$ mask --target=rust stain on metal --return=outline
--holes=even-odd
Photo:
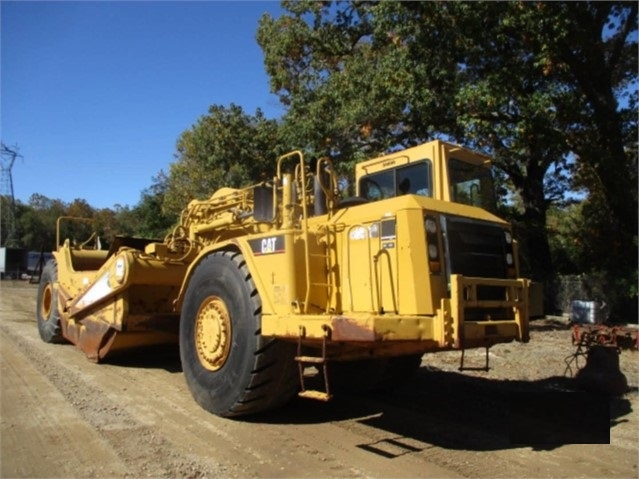
[[[353,319],[341,316],[337,316],[332,319],[331,323],[332,335],[331,339],[335,341],[374,341],[377,339],[375,333],[372,329],[364,327]]]
[[[99,362],[99,360],[104,358],[117,332],[109,327],[109,325],[90,317],[85,319],[81,322],[70,319],[62,319],[61,323],[63,336],[77,347],[84,352],[88,359],[94,362]]]
[[[110,330],[110,326],[99,321],[89,320],[83,321],[79,336],[77,346],[86,354],[89,359],[97,362],[105,356],[108,350],[104,348],[108,340],[107,336]],[[114,330],[111,336],[116,335]]]
[[[115,339],[118,334],[119,333],[110,327],[103,336],[101,342],[98,352],[98,360],[104,359],[107,354],[111,348]]]

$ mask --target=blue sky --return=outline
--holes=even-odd
[[[276,17],[282,13],[278,2],[219,1],[197,2],[2,2],[0,6],[1,22],[1,137],[6,146],[18,146],[21,156],[12,168],[15,197],[25,204],[34,192],[68,202],[80,197],[96,208],[112,207],[116,204],[133,206],[139,201],[141,191],[151,185],[153,176],[161,170],[167,171],[174,158],[176,139],[214,104],[238,104],[251,115],[260,107],[269,118],[278,118],[284,113],[276,97],[270,93],[262,52],[255,39],[259,18],[265,11]]]

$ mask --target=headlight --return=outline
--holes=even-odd
[[[509,253],[506,256],[506,260],[508,265],[510,266],[513,265],[513,255]]]
[[[512,244],[512,236],[510,232],[509,231],[505,231],[505,240],[507,244]]]
[[[116,259],[115,266],[114,276],[117,281],[121,283],[124,279],[126,272],[126,262],[125,258],[121,256]]]
[[[438,257],[438,251],[437,246],[433,244],[429,244],[428,247],[428,251],[430,259],[434,260],[435,259]]]
[[[427,218],[425,224],[425,225],[427,232],[433,234],[437,232],[437,226],[435,220],[431,219],[432,218]]]

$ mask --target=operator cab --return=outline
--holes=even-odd
[[[357,195],[369,201],[376,201],[411,194],[479,207],[491,212],[496,212],[496,199],[489,158],[485,156],[446,142],[436,140],[425,144],[358,164],[356,170]]]

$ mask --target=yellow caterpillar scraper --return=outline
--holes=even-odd
[[[418,368],[425,352],[483,347],[514,340],[528,342],[528,281],[518,276],[517,249],[509,224],[497,217],[488,157],[440,140],[361,163],[356,166],[356,198],[339,198],[335,172],[328,158],[309,164],[298,150],[278,158],[273,180],[243,189],[222,188],[208,199],[191,201],[171,234],[161,241],[117,237],[109,251],[74,246],[66,239],[43,270],[38,297],[37,318],[41,337],[48,342],[70,341],[82,349],[90,360],[100,361],[116,350],[178,341],[185,379],[198,404],[221,417],[250,414],[283,405],[295,394],[326,400],[341,386],[388,387]],[[313,367],[321,372],[323,388],[309,391],[305,372]]]

